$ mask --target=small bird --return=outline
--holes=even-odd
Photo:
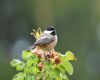
[[[47,28],[40,37],[39,40],[38,38],[34,44],[34,46],[37,46],[44,50],[53,50],[57,43],[57,35],[55,30],[54,27],[51,26]]]
[[[38,47],[45,51],[49,51],[53,50],[54,52],[54,47],[56,46],[58,38],[57,37],[56,31],[53,26],[49,26],[46,30],[44,30],[43,34],[36,40],[32,48]]]

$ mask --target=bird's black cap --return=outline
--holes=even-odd
[[[56,35],[56,31],[54,27],[53,26],[49,26],[47,29],[47,31],[53,31],[51,33],[52,35]]]
[[[53,26],[49,26],[47,29],[47,31],[51,31],[55,30]]]

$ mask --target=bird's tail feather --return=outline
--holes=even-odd
[[[32,50],[36,47],[33,45],[31,46],[24,50],[28,51]]]

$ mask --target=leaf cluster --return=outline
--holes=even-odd
[[[67,76],[68,74],[71,75],[73,74],[73,67],[71,63],[70,64],[70,60],[74,60],[77,58],[75,58],[73,53],[69,51],[67,51],[63,56],[61,53],[57,53],[57,55],[51,58],[47,57],[45,58],[41,58],[29,51],[23,51],[22,53],[22,57],[23,61],[17,59],[13,59],[10,64],[11,64],[12,67],[15,67],[18,72],[13,78],[12,80],[69,80]]]

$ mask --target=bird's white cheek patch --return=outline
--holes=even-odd
[[[51,31],[46,31],[46,30],[43,32],[49,34],[53,32]]]

